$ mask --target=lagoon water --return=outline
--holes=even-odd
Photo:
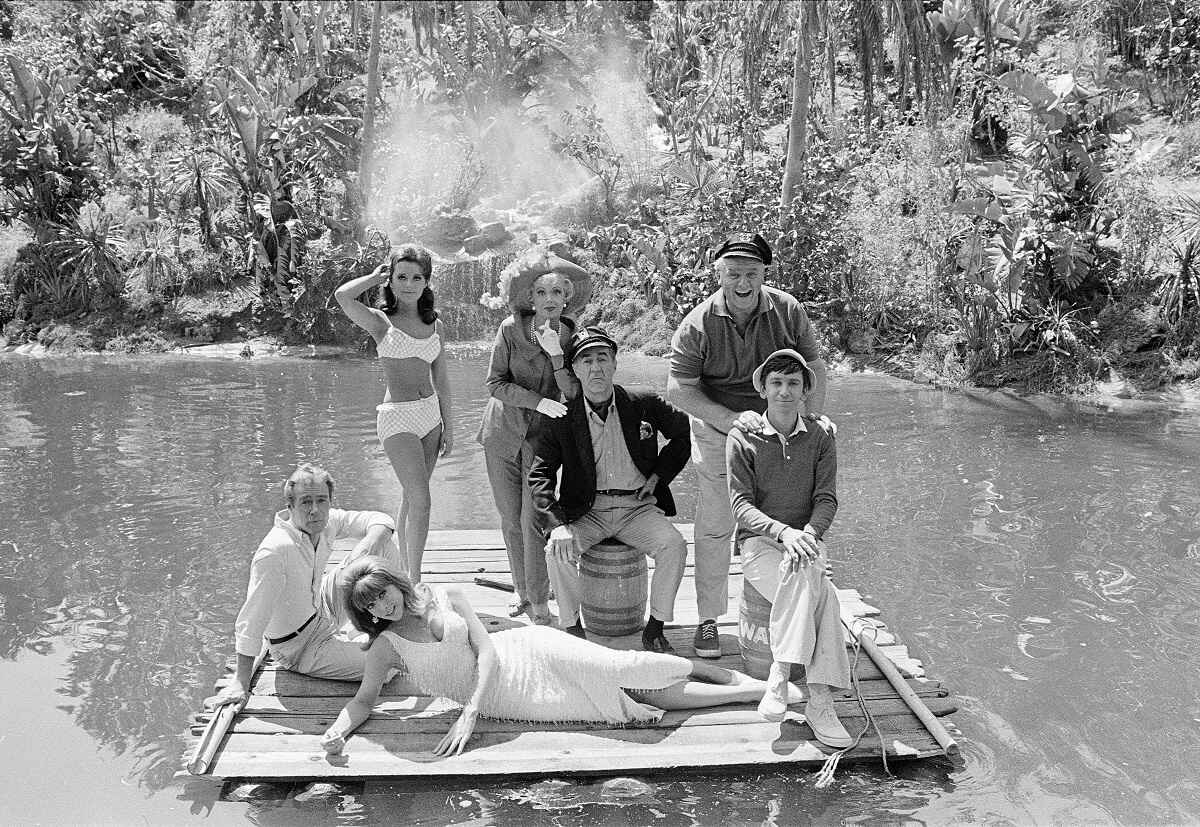
[[[383,392],[377,365],[365,358],[230,360],[161,357],[0,360],[0,823],[429,824],[1053,823],[1200,823],[1200,413],[1144,408],[1111,413],[995,394],[961,394],[866,374],[833,379],[828,412],[839,422],[840,512],[830,539],[839,583],[859,589],[959,701],[963,754],[957,762],[846,766],[829,789],[816,790],[811,773],[777,772],[581,783],[553,779],[510,785],[424,789],[418,785],[372,782],[335,796],[223,802],[218,783],[176,778],[190,715],[224,669],[250,556],[278,503],[277,485],[298,456],[324,463],[337,479],[337,502],[392,511],[397,484],[374,439],[374,406]],[[462,346],[453,357],[456,449],[437,469],[434,528],[497,527],[474,431],[484,403],[485,352]],[[626,358],[618,381],[663,386],[663,361]],[[676,484],[684,520],[692,517],[691,471]]]

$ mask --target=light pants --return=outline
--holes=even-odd
[[[311,676],[341,680],[357,680],[362,678],[365,664],[365,652],[360,644],[366,638],[347,625],[349,620],[339,587],[339,575],[346,566],[363,555],[353,555],[348,552],[340,564],[326,572],[321,579],[318,614],[299,635],[283,643],[269,645],[273,658],[282,666],[292,671]],[[393,532],[382,557],[401,572],[408,573]]]
[[[652,497],[639,501],[634,495],[616,496],[598,495],[591,511],[570,524],[584,553],[597,543],[608,538],[613,538],[643,552],[656,562],[651,580],[649,600],[650,615],[664,622],[673,621],[673,606],[683,575],[686,553],[686,540],[655,504]],[[581,599],[578,563],[566,563],[547,553],[546,558],[559,609],[560,624],[565,628],[578,623]]]
[[[359,644],[337,634],[333,621],[321,612],[297,637],[283,643],[270,645],[270,651],[275,661],[287,669],[310,676],[340,680],[358,680],[363,677],[366,653]]]
[[[550,588],[545,557],[545,536],[538,530],[527,475],[532,459],[532,446],[526,441],[517,455],[509,456],[485,446],[485,463],[495,503],[501,519],[501,531],[510,564],[515,590],[520,598],[535,604],[548,602]]]
[[[726,467],[726,436],[697,418],[691,417],[692,459],[698,475],[698,492],[695,517],[695,584],[699,620],[718,619],[727,611],[729,602],[728,579],[731,558],[733,521],[729,496]]]
[[[769,624],[772,654],[774,661],[805,665],[806,683],[818,683],[840,688],[849,688],[849,663],[840,620],[840,608],[836,590],[825,574],[826,558],[823,550],[817,559],[796,571],[792,570],[780,544],[767,537],[758,536],[745,539],[741,548],[743,575],[772,605]]]

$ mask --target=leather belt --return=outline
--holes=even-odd
[[[610,496],[612,497],[636,495],[641,489],[603,489],[595,491],[597,496]]]
[[[284,643],[298,636],[316,617],[316,613],[314,613],[297,629],[293,632],[280,638],[267,638],[268,643],[272,645],[276,645]]]

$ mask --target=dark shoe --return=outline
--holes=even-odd
[[[711,659],[719,658],[721,654],[719,635],[715,620],[704,620],[697,627],[694,639],[694,648],[696,656]]]
[[[663,653],[671,653],[675,651],[663,633],[663,622],[651,615],[642,633],[642,646],[645,651]]]
[[[574,624],[564,628],[565,632],[578,638],[586,640],[586,634],[581,622],[578,621]]]

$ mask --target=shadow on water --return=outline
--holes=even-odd
[[[471,780],[438,783],[378,780],[341,783],[289,784],[188,782],[179,794],[198,813],[210,812],[221,798],[247,802],[247,818],[260,825],[395,823],[412,824],[554,824],[569,823],[680,824],[821,823],[856,820],[845,816],[848,811],[871,813],[871,824],[903,819],[930,806],[939,797],[953,792],[952,764],[943,760],[916,764],[892,764],[892,774],[886,774],[877,765],[865,764],[844,768],[831,788],[816,789],[812,772],[689,774],[682,775],[568,780],[554,778],[483,785]]]
[[[964,396],[868,375],[836,378],[829,410],[838,423],[840,513],[829,539],[839,584],[857,587],[957,697],[964,756],[959,764],[897,764],[892,777],[871,766],[844,768],[829,790],[815,790],[810,772],[637,779],[626,784],[546,781],[437,789],[372,781],[350,792],[236,802],[221,799],[219,784],[172,780],[181,763],[188,720],[225,666],[250,553],[280,503],[278,484],[298,457],[324,463],[336,478],[338,503],[394,511],[397,486],[374,438],[374,411],[383,381],[373,361],[359,358],[246,362],[160,359],[0,360],[0,514],[0,681],[27,705],[70,720],[143,797],[126,806],[130,818],[151,800],[184,807],[184,815],[274,823],[537,823],[541,822],[706,823],[858,821],[1176,823],[1200,820],[1200,786],[1192,769],[1200,752],[1200,568],[1200,416],[1155,410],[1106,411],[984,394]],[[465,349],[452,359],[456,451],[439,464],[434,529],[497,526],[491,502],[478,496],[485,469],[474,435],[483,406],[486,354]],[[48,808],[10,767],[9,806],[32,821],[52,821],[69,800],[114,792],[82,773],[65,778],[58,809]],[[17,665],[43,664],[58,693],[44,699],[5,678]],[[665,371],[659,360],[625,360],[621,381],[662,387]],[[675,487],[685,520],[694,508],[694,475],[689,468]],[[8,739],[38,740],[18,719]]]

